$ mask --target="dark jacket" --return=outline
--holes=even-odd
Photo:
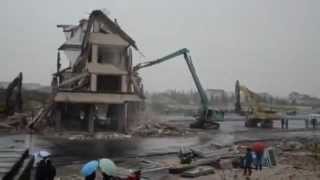
[[[253,164],[253,159],[251,151],[249,152],[247,152],[245,156],[245,165],[246,167],[251,166],[252,162]]]
[[[35,180],[47,180],[46,169],[46,164],[45,160],[40,160],[42,161],[39,161],[36,167],[36,169]]]
[[[42,159],[38,164],[36,168],[35,180],[54,180],[54,178],[56,175],[56,171],[55,167],[54,167],[49,159]]]
[[[102,173],[103,179],[104,180],[113,180],[114,178],[113,177],[108,175],[104,173]]]
[[[95,180],[96,174],[95,172],[90,175],[85,177],[85,180]]]
[[[54,178],[56,175],[56,168],[55,168],[50,160],[47,160],[46,163],[47,170],[48,176],[48,180],[54,180]]]

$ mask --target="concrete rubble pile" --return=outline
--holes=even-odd
[[[281,147],[281,150],[284,151],[293,151],[302,150],[304,147],[304,145],[298,141],[285,141],[287,142],[283,142],[280,147]]]
[[[54,106],[54,105],[52,101],[49,102],[51,103],[46,104],[44,107],[40,108],[33,118],[28,122],[28,126],[27,127],[34,130],[41,130],[46,129],[43,127],[48,127],[48,125],[50,117],[50,112],[51,114]]]
[[[180,136],[189,135],[195,133],[191,129],[178,127],[171,125],[167,123],[161,122],[162,123],[156,122],[149,122],[151,121],[141,124],[133,130],[132,134],[138,136],[146,137],[147,136],[156,136],[154,137],[163,136]]]
[[[23,113],[15,113],[5,118],[3,118],[4,120],[0,122],[0,129],[5,129],[10,130],[15,129],[13,130],[23,131],[32,129],[33,130],[42,130],[46,129],[43,127],[48,127],[49,119],[48,115],[50,112],[51,108],[52,107],[47,105],[39,110],[34,117],[31,112]]]
[[[76,141],[89,140],[115,140],[128,139],[132,137],[131,135],[123,134],[113,132],[115,133],[95,133],[94,135],[90,134],[90,135],[79,134],[75,135],[70,135],[72,136],[66,135],[68,136],[68,140]]]
[[[214,145],[210,144],[206,146],[199,146],[191,148],[191,151],[198,157],[203,158],[218,157],[222,157],[227,155],[230,156],[234,155],[239,154],[238,146],[224,147],[212,146]]]
[[[7,117],[2,121],[0,121],[0,129],[13,130],[21,130],[25,129],[25,127],[28,122],[29,119],[30,121],[30,116],[26,113],[15,113],[12,115]]]
[[[240,167],[236,164],[240,164],[240,156],[241,158],[240,150],[238,150],[239,146],[217,147],[215,147],[210,144],[209,145],[190,148],[190,150],[193,154],[193,159],[192,163],[188,164],[178,164],[174,165],[169,168],[169,172],[175,174],[179,174],[188,171],[187,174],[189,175],[182,175],[185,176],[192,177],[196,177],[204,175],[207,173],[211,174],[212,172],[210,168],[197,168],[205,166],[203,167],[211,166],[215,168],[222,169],[231,169],[236,167]]]
[[[158,171],[155,169],[162,169],[159,173],[163,174],[164,179],[180,179],[180,175],[182,178],[209,179],[224,179],[228,180],[241,179],[247,178],[241,174],[243,174],[243,169],[241,169],[241,159],[244,155],[247,147],[253,144],[252,140],[247,142],[240,142],[232,145],[220,146],[212,144],[207,144],[206,146],[189,148],[188,152],[190,151],[194,153],[194,156],[191,163],[183,164],[180,163],[180,159],[176,155],[161,157],[159,160],[158,157],[150,157],[152,162],[157,164],[157,166],[149,169],[145,166],[142,169],[142,175],[152,180],[154,176],[149,176],[150,171]],[[308,179],[318,179],[320,167],[312,167],[318,162],[310,152],[309,148],[310,142],[314,142],[311,140],[291,139],[287,141],[266,141],[264,142],[267,146],[266,150],[270,148],[273,149],[276,155],[276,161],[275,165],[265,165],[262,171],[257,171],[253,170],[252,179],[291,179],[287,177],[295,177],[292,179],[306,179],[304,177],[311,177]],[[61,180],[68,179],[78,179],[80,176],[68,174],[60,177]],[[131,167],[129,158],[122,162],[121,163],[127,168]],[[134,163],[132,167],[137,167]],[[291,148],[300,150],[292,150]]]
[[[259,173],[253,173],[253,177],[257,177],[258,180],[262,177],[268,177],[276,179],[283,178],[290,176],[296,177],[298,179],[305,176],[316,177],[320,177],[320,174],[317,174],[319,167],[314,165],[319,163],[320,155],[320,145],[317,146],[314,139],[293,139],[295,140],[281,141],[266,141],[267,148],[265,150],[264,170]],[[249,147],[253,143],[243,142],[236,145],[226,147],[214,148],[211,149],[207,147],[205,148],[191,148],[191,151],[196,155],[190,164],[171,163],[169,170],[170,173],[184,177],[195,178],[201,176],[208,176],[212,179],[215,179],[212,177],[219,177],[227,171],[230,174],[238,176],[242,176],[241,159],[244,155],[247,147]],[[225,179],[233,179],[233,177],[231,176]]]

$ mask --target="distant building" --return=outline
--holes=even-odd
[[[290,102],[293,104],[304,105],[319,106],[320,104],[320,99],[316,98],[317,97],[312,97],[306,94],[302,94],[297,92],[291,92],[288,97]]]
[[[263,92],[265,93],[257,93],[257,94],[260,98],[261,100],[267,103],[273,103],[272,100],[273,100],[273,96],[271,94],[267,93]]]
[[[206,92],[209,99],[220,99],[220,100],[227,96],[227,95],[225,91],[226,90],[220,89],[207,89]]]

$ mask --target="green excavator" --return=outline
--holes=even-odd
[[[220,125],[217,121],[222,121],[224,118],[224,112],[222,111],[214,110],[209,108],[209,101],[206,93],[201,84],[196,72],[194,65],[193,65],[189,50],[185,48],[182,49],[177,51],[161,58],[151,61],[140,63],[133,67],[133,71],[136,72],[141,69],[144,68],[159,64],[166,61],[181,55],[183,55],[193,79],[199,94],[201,101],[201,107],[199,113],[196,117],[196,122],[190,124],[191,129],[192,128],[211,129],[217,129],[221,126]]]

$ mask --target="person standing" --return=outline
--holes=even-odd
[[[85,180],[95,180],[96,176],[96,174],[94,171],[93,173],[85,177]]]
[[[256,155],[256,161],[255,163],[256,167],[255,165],[256,170],[262,170],[263,154],[264,156],[265,145],[261,142],[255,142],[257,143],[253,144],[253,150]]]
[[[286,127],[284,128],[288,129],[289,123],[289,119],[285,119],[285,125]]]
[[[112,180],[113,178],[113,177],[106,174],[107,173],[102,172],[103,180]]]
[[[284,129],[285,123],[285,121],[282,117],[281,122],[281,129]]]
[[[313,129],[317,128],[316,127],[316,119],[314,117],[311,121]]]
[[[56,175],[56,169],[53,165],[51,161],[48,157],[44,157],[44,158],[40,160],[40,161],[37,165],[36,170],[36,172],[35,176],[36,176],[35,180],[54,180],[54,178]]]
[[[244,174],[242,175],[247,176],[251,176],[252,173],[252,169],[251,171],[253,161],[252,152],[251,148],[247,148],[246,154],[244,160]]]
[[[48,174],[48,180],[54,180],[54,179],[56,175],[56,169],[53,165],[50,159],[47,159],[46,162],[46,166]]]
[[[37,164],[36,167],[35,180],[47,180],[46,170],[46,166],[45,159],[41,159]]]

